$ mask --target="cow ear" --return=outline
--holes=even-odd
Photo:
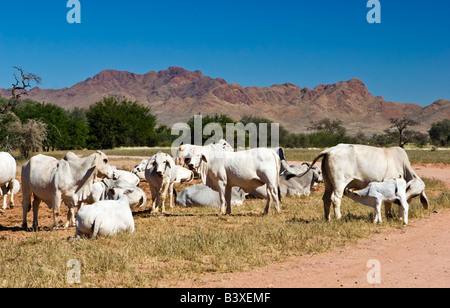
[[[169,166],[170,169],[171,167],[171,169],[175,167],[175,164],[172,158],[170,156],[167,158],[167,162]]]
[[[207,155],[204,153],[201,155],[201,158],[203,161],[207,163],[208,161]]]

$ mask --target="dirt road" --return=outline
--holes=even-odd
[[[327,287],[333,288],[378,287],[388,288],[397,287],[419,288],[438,287],[450,288],[450,211],[432,214],[429,218],[412,221],[408,227],[402,230],[394,230],[362,240],[355,244],[323,254],[299,257],[287,262],[274,264],[248,272],[227,274],[207,274],[196,280],[181,281],[175,284],[176,287],[241,288],[255,287],[260,288],[272,287],[276,288]],[[436,178],[445,182],[450,188],[450,166],[426,164],[412,166],[421,177]],[[370,284],[368,278],[380,277],[380,283]],[[380,262],[375,266],[371,263],[367,264],[371,259]],[[375,271],[379,268],[379,276],[375,276]]]

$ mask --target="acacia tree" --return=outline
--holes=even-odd
[[[405,144],[415,140],[416,132],[408,130],[408,127],[420,125],[418,124],[420,123],[409,118],[390,118],[391,125],[392,124],[390,128],[396,128],[396,131],[393,132],[388,129],[385,131],[387,135],[396,140],[399,147],[404,148]]]

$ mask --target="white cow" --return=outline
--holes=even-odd
[[[96,177],[103,178],[113,178],[113,171],[107,157],[104,153],[99,151],[87,157],[81,158],[69,151],[64,158],[59,161],[55,158],[40,154],[33,157],[22,166],[22,179],[23,199],[22,203],[23,213],[23,220],[22,227],[27,229],[27,213],[31,208],[31,196],[33,196],[33,229],[38,230],[38,211],[40,202],[44,201],[53,212],[53,227],[56,228],[56,217],[59,213],[61,202],[70,208],[67,217],[66,227],[75,223],[74,209],[89,197],[92,186]]]
[[[173,208],[173,198],[174,184],[177,183],[189,182],[193,180],[194,176],[193,172],[181,166],[175,165],[174,161],[170,155],[165,153],[160,152],[150,158],[147,166],[145,170],[145,177],[150,186],[152,201],[152,211],[157,211],[160,199],[162,199],[162,204],[161,209],[164,214],[165,212],[165,200],[167,196],[169,192],[169,200],[170,208]]]
[[[145,207],[147,198],[144,191],[138,187],[133,185],[130,185],[126,182],[119,180],[102,179],[104,180],[97,182],[93,184],[91,189],[91,193],[87,201],[88,205],[102,200],[107,200],[112,198],[108,193],[113,188],[121,188],[124,194],[128,197],[131,208],[140,207]]]
[[[358,202],[371,207],[375,208],[375,214],[374,223],[382,224],[381,213],[381,206],[383,202],[395,203],[399,203],[399,216],[401,221],[402,219],[405,227],[408,223],[408,214],[409,206],[406,197],[407,182],[400,177],[382,182],[372,182],[365,188],[361,190],[354,190],[346,189],[344,194],[350,198]]]
[[[118,234],[116,233],[127,231],[133,233],[135,229],[134,221],[128,198],[119,187],[110,190],[109,194],[116,196],[116,200],[105,200],[81,207],[77,214],[76,223],[76,232],[75,237],[79,237],[83,235],[87,236],[91,238],[111,236]]]
[[[307,172],[307,174],[301,177],[297,177],[289,178],[289,172],[284,172],[279,176],[280,186],[280,192],[282,197],[289,196],[298,197],[305,196],[309,196],[311,192],[311,189],[315,184],[323,182],[322,174],[320,168],[316,167],[312,167],[312,169]],[[248,196],[251,198],[256,198],[267,199],[266,187],[265,185],[257,188],[249,193]],[[301,173],[306,171],[310,165],[305,163],[301,167],[289,166],[291,172]]]
[[[176,203],[184,207],[200,206],[213,207],[220,207],[220,197],[218,192],[214,190],[203,184],[199,184],[188,187],[184,189],[177,195],[176,199]],[[231,204],[233,206],[241,206],[245,198],[246,193],[242,189],[237,187],[233,187],[232,191]]]
[[[133,168],[132,173],[136,175],[140,180],[145,180],[145,169],[148,163],[148,160],[143,160],[138,164],[140,165],[136,165],[134,169]]]
[[[222,149],[226,151],[233,152],[234,150],[232,146],[225,140],[221,138],[218,142],[209,144],[204,146],[195,145],[189,144],[184,144],[179,147],[175,155],[174,160],[175,164],[183,166],[185,163],[185,158],[194,155],[194,152],[203,149],[204,147],[211,150],[216,149]]]
[[[280,212],[278,191],[279,187],[280,158],[273,150],[265,148],[258,148],[245,151],[233,152],[228,152],[221,149],[211,150],[203,148],[202,150],[186,160],[190,170],[196,169],[200,171],[203,184],[219,192],[221,204],[220,211],[223,214],[231,214],[231,203],[232,187],[236,186],[242,188],[245,192],[249,192],[262,185],[267,184],[267,202],[264,214],[268,213],[271,200],[275,203],[276,212]]]
[[[135,174],[131,172],[123,170],[119,170],[116,166],[112,166],[114,173],[114,174],[113,178],[122,182],[126,182],[128,184],[132,186],[138,186],[140,183],[140,178]]]
[[[428,208],[428,200],[424,191],[425,185],[418,175],[414,171],[410,164],[408,157],[405,151],[401,147],[380,148],[362,145],[339,144],[320,153],[313,161],[312,166],[321,158],[323,158],[321,168],[325,186],[325,192],[323,196],[325,219],[330,220],[330,208],[333,203],[335,216],[339,219],[341,217],[340,206],[342,197],[346,188],[351,189],[360,189],[365,188],[370,182],[382,182],[387,179],[392,179],[400,174],[408,184],[406,195],[408,202],[413,198],[420,195],[420,200],[424,208]],[[385,202],[386,208],[386,214],[390,216],[391,202]],[[301,176],[306,173],[296,175]]]
[[[4,152],[0,152],[0,192],[3,196],[3,205],[2,209],[5,210],[7,207],[7,194],[10,193],[11,195],[11,206],[14,206],[14,194],[17,193],[20,188],[16,179],[15,181],[16,171],[16,162],[14,158],[8,153]]]

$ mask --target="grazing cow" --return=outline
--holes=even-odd
[[[199,152],[195,153],[195,155],[185,160],[191,170],[198,169],[201,173],[201,178],[204,184],[216,191],[218,191],[220,196],[220,212],[223,214],[231,214],[231,203],[232,187],[236,186],[242,188],[245,192],[249,192],[260,186],[267,184],[267,202],[264,213],[268,213],[271,201],[275,202],[275,210],[280,213],[279,201],[278,197],[280,165],[280,158],[273,150],[265,148],[259,148],[236,152],[228,152],[221,149],[212,150],[204,148]]]
[[[221,138],[218,142],[209,144],[204,146],[194,145],[188,144],[184,144],[180,146],[175,155],[174,161],[176,165],[184,165],[185,163],[185,159],[186,157],[190,157],[194,155],[196,151],[199,151],[205,147],[205,148],[210,149],[222,149],[226,151],[233,152],[234,152],[234,150],[232,146],[225,140]]]
[[[113,171],[107,157],[104,153],[99,151],[87,157],[81,158],[69,151],[64,158],[59,161],[55,158],[40,154],[33,157],[22,166],[22,179],[23,199],[22,203],[23,211],[23,222],[22,227],[27,229],[27,213],[31,208],[31,196],[33,196],[33,229],[38,230],[38,211],[40,202],[44,201],[53,212],[53,227],[56,228],[56,217],[59,213],[61,202],[69,207],[67,219],[66,227],[75,223],[75,207],[85,201],[89,197],[92,186],[96,177],[103,178],[113,178]]]
[[[118,234],[116,233],[127,231],[133,233],[135,229],[134,221],[130,207],[129,200],[121,188],[113,188],[108,193],[113,196],[115,196],[115,200],[105,200],[81,207],[77,214],[76,223],[76,232],[75,237],[77,238],[83,235],[87,236],[91,238],[111,236]]]
[[[400,177],[397,178],[380,182],[370,182],[367,187],[361,190],[351,190],[346,188],[344,194],[355,201],[374,208],[375,210],[375,214],[374,223],[382,224],[381,213],[381,208],[382,202],[399,203],[399,211],[400,221],[402,219],[405,227],[408,223],[408,214],[409,206],[406,197],[406,192],[407,184],[405,180]]]
[[[88,205],[99,201],[111,199],[111,196],[107,193],[113,188],[119,188],[123,189],[123,193],[128,197],[131,208],[140,207],[145,207],[147,198],[144,191],[138,187],[133,185],[130,185],[126,182],[119,180],[102,179],[104,180],[97,182],[93,184],[91,189],[91,193],[87,201]]]
[[[325,192],[323,196],[325,219],[330,220],[330,208],[332,203],[336,218],[341,218],[340,206],[342,197],[346,188],[351,189],[360,189],[364,188],[371,182],[382,182],[386,179],[394,178],[400,174],[408,184],[406,195],[408,202],[416,196],[420,196],[420,201],[425,209],[428,208],[428,200],[424,191],[425,185],[418,175],[414,171],[411,166],[406,152],[400,147],[380,148],[362,145],[339,144],[320,153],[313,161],[312,166],[321,158],[323,158],[321,167],[325,186]],[[386,214],[390,216],[391,202],[385,202],[386,208]],[[296,176],[304,176],[305,172]]]
[[[218,208],[220,205],[220,197],[218,192],[214,190],[203,184],[198,184],[186,188],[179,193],[176,198],[176,203],[184,207],[201,206],[210,207],[214,207]],[[233,187],[232,191],[231,202],[231,206],[241,206],[245,198],[246,193],[241,189],[237,187]]]
[[[0,152],[0,194],[4,195],[3,201],[3,205],[2,209],[5,210],[7,207],[7,194],[11,192],[11,206],[14,206],[14,193],[17,193],[20,188],[17,184],[19,183],[15,180],[16,172],[16,162],[14,158],[8,153],[4,152]]]
[[[304,196],[309,196],[311,192],[311,189],[315,184],[323,182],[322,175],[320,168],[316,167],[312,167],[303,177],[297,177],[289,178],[289,172],[282,172],[279,177],[280,185],[280,192],[282,197],[289,196],[299,197]],[[265,185],[257,188],[249,193],[248,196],[250,198],[267,199],[266,187]],[[289,166],[291,172],[299,173],[303,172],[307,170],[310,165],[306,163],[303,163],[302,167]]]
[[[136,175],[140,180],[145,180],[145,169],[148,163],[148,160],[142,160],[139,165],[136,165],[134,169],[133,168],[132,173]]]
[[[194,176],[192,171],[188,170],[184,167],[175,165],[174,161],[170,155],[165,153],[160,152],[153,156],[149,161],[145,171],[145,177],[150,186],[152,201],[152,211],[157,211],[160,199],[162,199],[162,204],[161,209],[164,214],[165,212],[165,200],[169,191],[169,200],[170,208],[173,208],[173,198],[174,184],[177,183],[189,182],[193,180]]]

